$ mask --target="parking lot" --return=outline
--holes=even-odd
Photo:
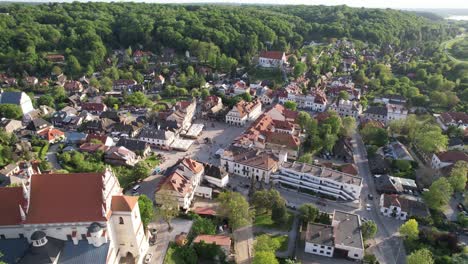
[[[158,149],[154,149],[155,153],[160,154],[165,158],[164,162],[159,165],[161,171],[163,171],[177,163],[177,161],[185,157],[192,158],[201,162],[209,163],[219,165],[219,159],[214,157],[216,151],[221,148],[225,148],[230,145],[235,138],[242,134],[246,127],[240,127],[230,126],[224,123],[218,122],[213,122],[204,122],[205,127],[201,134],[187,152],[171,150],[172,151],[166,151]],[[161,175],[152,175],[140,183],[139,193],[147,195],[149,198],[154,199],[154,192],[158,183],[164,177]],[[203,123],[203,121],[197,120],[196,123]],[[212,142],[205,141],[206,137]]]

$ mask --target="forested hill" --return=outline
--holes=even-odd
[[[287,50],[298,48],[306,41],[325,41],[329,39],[346,37],[364,41],[378,45],[387,43],[407,47],[431,40],[439,41],[454,33],[449,31],[445,25],[411,13],[392,10],[362,9],[351,8],[344,6],[331,7],[319,6],[246,6],[164,5],[137,3],[74,3],[69,4],[13,5],[0,5],[0,67],[15,74],[27,72],[47,72],[51,65],[45,60],[44,55],[50,53],[66,54],[67,60],[78,61],[86,72],[91,72],[100,66],[111,49],[129,47],[140,48],[157,52],[163,47],[171,47],[181,52],[189,50],[200,58],[200,53],[206,54],[207,60],[214,60],[225,55],[245,63],[254,55],[268,45],[270,49]]]

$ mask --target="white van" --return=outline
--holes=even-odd
[[[132,192],[134,193],[138,192],[136,191],[142,186],[138,185],[136,185],[132,188]]]

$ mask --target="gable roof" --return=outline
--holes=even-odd
[[[20,205],[24,205],[26,201],[24,199],[22,187],[2,187],[0,190],[0,211],[2,216],[0,218],[0,226],[9,225],[16,225],[21,223],[21,217],[19,207]]]
[[[23,92],[3,92],[1,93],[0,94],[0,104],[12,104],[19,105],[23,96],[29,96]]]
[[[173,172],[160,183],[157,189],[157,192],[164,190],[173,191],[177,192],[180,196],[184,196],[188,193],[192,191],[192,188],[188,179],[176,172]]]
[[[442,152],[435,154],[441,162],[451,163],[455,163],[458,161],[464,161],[468,162],[468,154],[465,153],[460,151],[445,151],[447,152]]]
[[[139,197],[135,196],[132,196],[120,195],[118,196],[113,196],[111,202],[111,210],[114,211],[124,211],[128,212],[133,210],[135,206],[138,202]]]
[[[184,158],[183,160],[182,158],[181,164],[182,164],[189,169],[194,173],[196,174],[202,171],[203,169],[203,165],[195,160],[188,158]]]
[[[280,51],[262,51],[259,56],[259,57],[266,58],[270,59],[281,60],[284,54],[284,52]]]
[[[75,222],[96,222],[105,221],[106,219],[103,215],[103,208],[104,204],[102,192],[103,186],[103,177],[104,173],[80,173],[60,174],[36,174],[31,176],[30,204],[25,223],[29,224],[52,223]]]

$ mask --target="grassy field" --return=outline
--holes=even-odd
[[[288,212],[288,220],[285,224],[279,225],[274,222],[271,218],[271,213],[267,213],[261,214],[255,216],[254,225],[257,226],[270,229],[276,229],[284,231],[288,231],[290,228],[292,224],[292,222],[294,218],[293,214]]]
[[[453,61],[459,63],[464,62],[468,63],[468,60],[466,59],[462,59],[454,57],[450,52],[451,49],[454,44],[467,38],[465,35],[458,37],[447,41],[442,43],[442,47],[449,58]]]
[[[257,82],[265,80],[276,81],[274,82],[278,85],[283,83],[282,74],[280,70],[278,69],[267,69],[259,68],[257,67],[248,72],[249,76],[251,82]]]

